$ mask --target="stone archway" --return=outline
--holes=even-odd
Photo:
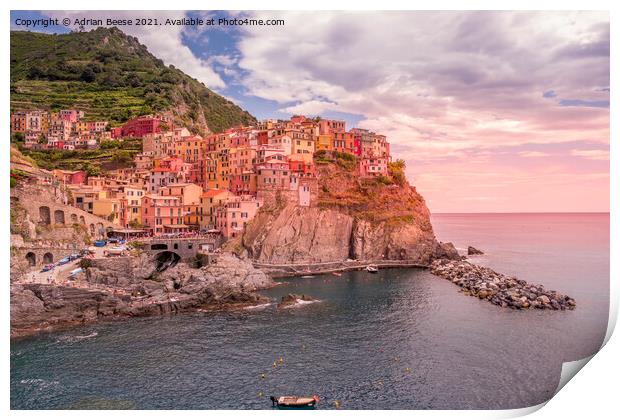
[[[91,235],[91,236],[95,235],[95,225],[91,223],[89,226],[89,231]]]
[[[87,225],[86,224],[84,216],[80,216],[79,219],[79,223],[83,225]]]
[[[78,222],[78,218],[76,214],[72,214],[71,213],[70,218],[72,224],[77,224]]]
[[[181,259],[180,255],[174,252],[170,251],[163,251],[156,255],[155,259],[156,265],[156,269],[158,272],[165,271],[166,269],[174,267]]]
[[[60,210],[56,210],[55,212],[54,210],[54,223],[57,224],[65,224],[65,215],[64,211]]]
[[[36,255],[32,252],[28,252],[25,257],[27,261],[29,266],[32,267],[36,266]]]
[[[51,224],[51,218],[50,211],[49,207],[45,206],[40,206],[39,209],[40,223],[47,225]]]
[[[45,264],[49,264],[53,263],[53,254],[49,252],[48,252],[43,255],[43,263]]]

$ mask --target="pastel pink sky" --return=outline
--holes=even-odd
[[[500,212],[609,211],[609,19],[606,13],[574,12],[397,12],[391,13],[322,13],[316,14],[284,13],[287,30],[259,31],[251,28],[240,43],[241,67],[249,70],[245,83],[256,94],[282,101],[294,98],[300,102],[287,111],[314,114],[330,110],[356,113],[365,116],[357,125],[387,134],[393,145],[393,157],[406,159],[408,178],[425,197],[432,212]]]
[[[145,27],[122,27],[124,31],[139,38],[157,56],[178,67],[259,116],[257,103],[269,105],[276,115],[341,113],[354,116],[358,125],[388,135],[394,158],[406,159],[408,180],[424,195],[431,212],[554,212],[609,211],[609,125],[610,43],[609,14],[605,12],[488,12],[484,11],[340,12],[260,12],[226,12],[241,17],[285,20],[285,26],[201,28],[162,27],[155,31]],[[176,17],[201,14],[208,17],[210,12],[150,11],[148,17]],[[112,12],[88,12],[88,17],[106,16]],[[43,12],[49,15],[63,16],[70,12]],[[113,12],[117,18],[123,13],[133,16],[138,12]]]

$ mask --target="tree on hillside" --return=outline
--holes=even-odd
[[[94,82],[96,78],[96,76],[92,68],[88,67],[86,67],[83,71],[80,76],[80,80],[81,80],[88,83]]]
[[[393,180],[399,185],[403,186],[406,182],[406,177],[404,172],[406,167],[406,163],[403,159],[399,159],[394,162],[388,162],[388,171]]]

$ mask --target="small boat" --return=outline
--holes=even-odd
[[[332,272],[331,274],[335,276],[339,276],[338,277],[342,276],[342,273],[336,272]]]
[[[93,243],[95,247],[104,247],[106,245],[106,241],[104,240],[97,240]]]
[[[279,408],[313,408],[319,400],[318,396],[315,395],[311,397],[285,396],[276,397],[272,396],[270,397],[273,406],[277,406]]]
[[[376,265],[369,265],[366,267],[366,271],[370,273],[377,273],[379,269],[378,268]]]
[[[55,266],[54,264],[48,264],[44,266],[40,272],[42,273],[45,272],[52,270]]]

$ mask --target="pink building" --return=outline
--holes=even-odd
[[[388,172],[387,167],[388,159],[383,157],[379,157],[375,158],[369,158],[361,159],[359,163],[359,177],[370,177],[382,175],[387,176]]]
[[[291,117],[290,120],[292,123],[299,124],[303,123],[306,119],[306,117],[302,115],[295,115]]]
[[[61,170],[53,170],[53,175],[61,184],[66,185],[74,185],[85,184],[86,180],[86,172],[81,170],[75,171]]]
[[[242,233],[248,222],[252,220],[262,205],[262,201],[250,196],[234,196],[229,198],[225,204],[215,209],[215,220],[216,228],[221,231],[225,238],[235,237]]]
[[[288,163],[275,160],[268,160],[267,162],[257,165],[257,191],[264,190],[286,190],[290,188],[290,171]]]
[[[338,132],[342,132],[346,131],[346,125],[345,121],[338,120],[321,119],[319,122],[319,135],[325,135]]]
[[[165,233],[176,233],[188,231],[189,227],[183,223],[183,206],[181,202],[181,197],[177,196],[163,196],[152,194],[143,195],[141,204],[142,212],[142,224],[147,226],[155,236]]]
[[[155,194],[159,193],[160,188],[164,187],[170,184],[175,184],[187,182],[189,170],[187,173],[182,170],[177,170],[169,168],[155,167],[150,172],[147,182],[147,189],[150,194]],[[187,164],[191,168],[191,164]]]
[[[61,120],[66,121],[72,123],[79,121],[84,115],[84,111],[72,110],[60,110],[59,112],[59,116]]]

